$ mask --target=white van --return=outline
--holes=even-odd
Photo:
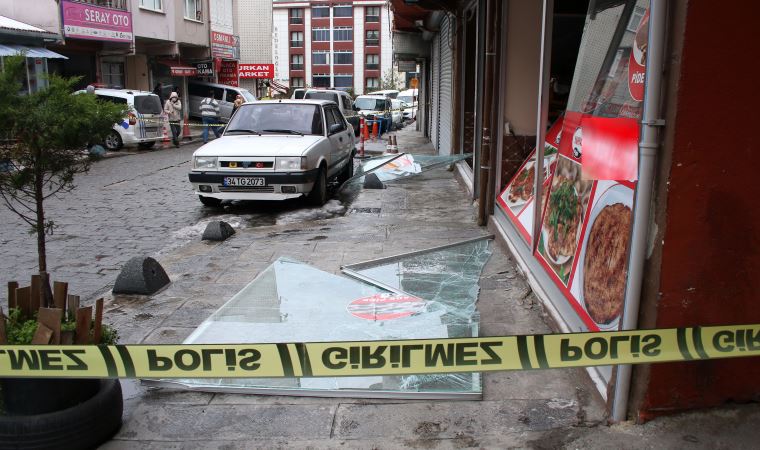
[[[189,116],[194,117],[201,118],[200,105],[203,99],[208,97],[209,91],[214,90],[214,97],[219,104],[221,122],[228,122],[233,110],[233,104],[237,95],[242,95],[244,102],[251,102],[256,100],[256,96],[246,89],[238,87],[214,83],[199,81],[188,81],[189,108]]]
[[[399,93],[396,99],[400,100],[408,105],[404,110],[404,120],[411,120],[416,119],[418,107],[418,89],[409,89]]]
[[[129,111],[122,122],[114,125],[112,131],[105,136],[104,145],[110,151],[120,150],[123,146],[131,146],[138,145],[142,148],[150,148],[163,138],[163,123],[161,115],[163,110],[159,97],[151,92],[125,89],[108,89],[96,88],[94,93],[99,99],[127,106]],[[86,90],[81,90],[74,93],[79,95],[86,94]]]
[[[379,95],[387,97],[392,99],[396,99],[399,94],[399,90],[382,90],[378,91],[372,92],[365,94],[368,95]]]

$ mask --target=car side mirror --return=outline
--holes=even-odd
[[[341,131],[341,125],[336,123],[337,124],[334,124],[330,125],[329,130],[329,134],[333,134],[338,132]]]

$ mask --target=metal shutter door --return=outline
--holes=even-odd
[[[431,110],[431,140],[434,145],[437,148],[439,136],[439,129],[438,125],[439,121],[439,107],[440,85],[440,76],[439,72],[440,68],[440,32],[432,41],[431,76]]]
[[[452,66],[453,62],[451,45],[453,44],[452,40],[451,31],[452,25],[449,17],[445,17],[441,23],[440,40],[440,76],[439,81],[440,85],[439,100],[439,128],[438,153],[441,155],[448,155],[452,154],[451,140],[452,134],[452,87]]]

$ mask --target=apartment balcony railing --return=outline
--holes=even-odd
[[[366,64],[366,69],[369,70],[379,70],[379,64],[368,64],[370,63]]]
[[[304,21],[302,17],[290,17],[289,19],[289,23],[291,24],[300,25],[304,23]]]
[[[297,41],[290,41],[290,47],[303,47],[303,41],[301,40]]]
[[[378,46],[379,44],[379,39],[366,39],[365,42],[366,46]]]
[[[291,70],[304,70],[304,65],[302,64],[291,64],[290,67]]]

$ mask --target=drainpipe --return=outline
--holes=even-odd
[[[648,40],[650,45],[647,57],[648,61],[646,69],[646,91],[644,100],[639,147],[639,176],[634,204],[634,216],[631,240],[631,249],[622,322],[622,330],[632,330],[637,328],[644,266],[647,254],[648,233],[657,151],[659,147],[659,132],[665,121],[659,117],[661,97],[667,9],[667,0],[651,0],[650,15],[650,26]],[[626,420],[630,391],[632,365],[618,365],[617,370],[613,403],[612,420],[617,422]]]
[[[493,101],[492,94],[495,66],[495,44],[497,36],[495,32],[495,23],[498,17],[495,11],[495,0],[487,0],[486,7],[486,16],[487,20],[485,36],[487,37],[484,64],[484,72],[485,76],[483,94],[484,101],[481,107],[483,116],[490,116]],[[487,205],[489,193],[488,187],[491,182],[490,178],[492,177],[491,164],[492,157],[490,117],[482,122],[484,126],[481,138],[481,144],[480,171],[478,195],[478,225],[483,226],[487,224],[488,214]]]

